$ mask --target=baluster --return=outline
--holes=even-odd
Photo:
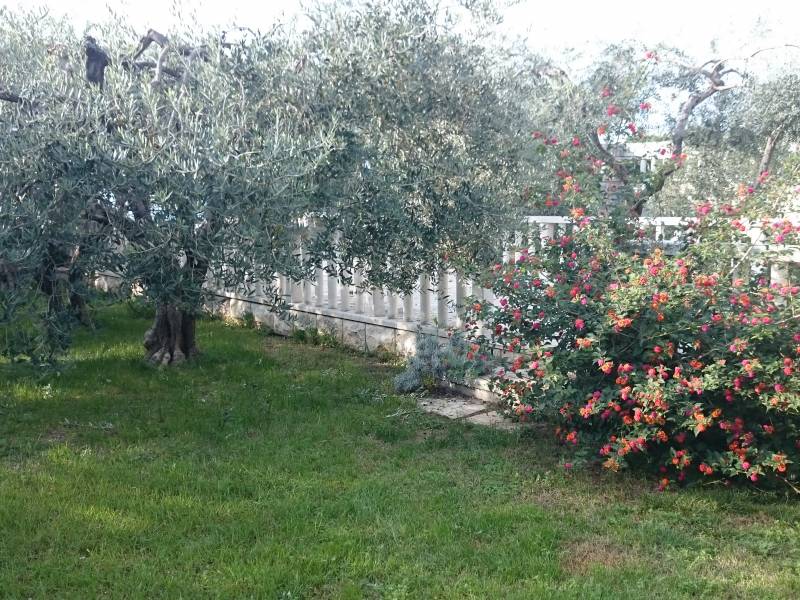
[[[656,241],[662,241],[664,238],[664,223],[661,221],[657,221],[655,227],[655,237]]]
[[[303,283],[290,278],[291,294],[291,300],[293,304],[299,305],[303,303]]]
[[[465,299],[466,295],[464,282],[462,276],[457,272],[455,272],[455,292],[456,314],[456,325],[460,328],[463,324],[461,317],[465,304]]]
[[[424,324],[429,324],[431,320],[431,301],[430,278],[429,274],[424,274],[419,277],[420,297],[420,322]]]
[[[385,306],[384,295],[382,289],[378,288],[371,288],[372,303],[373,309],[373,316],[378,317],[385,317]]]
[[[403,295],[403,320],[406,322],[413,322],[413,290]]]
[[[393,320],[397,318],[397,301],[398,299],[397,294],[387,289],[386,304],[386,318]]]
[[[782,260],[778,262],[774,262],[770,264],[770,285],[786,286],[789,282],[789,271],[788,264]]]
[[[342,280],[340,283],[340,295],[339,310],[346,312],[350,310],[350,303],[349,290],[350,286]]]
[[[327,265],[329,270],[327,274],[327,307],[331,309],[336,309],[337,299],[337,278],[333,273],[336,273],[333,269],[334,265],[332,261],[328,261]]]
[[[515,264],[519,258],[522,254],[521,250],[523,237],[522,232],[519,231],[514,234],[514,246],[512,250],[512,260]]]
[[[313,298],[314,296],[314,286],[312,280],[308,278],[305,278],[302,283],[303,303],[307,306],[311,306],[314,302]]]
[[[291,280],[288,276],[284,275],[279,275],[280,281],[281,297],[283,301],[287,304],[292,304],[292,289]]]
[[[437,319],[438,327],[446,329],[448,326],[448,274],[445,268],[441,267],[437,271]]]
[[[363,277],[362,271],[359,269],[354,272],[354,276],[355,309],[356,314],[364,314],[364,292],[362,287]]]
[[[314,270],[315,288],[317,293],[314,299],[314,303],[318,306],[322,306],[324,299],[325,283],[324,285],[325,277],[325,272],[320,265]]]

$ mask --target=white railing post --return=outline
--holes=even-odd
[[[291,300],[293,304],[298,304],[298,305],[303,303],[303,283],[294,280],[290,278],[291,286]]]
[[[340,287],[340,291],[339,310],[346,312],[350,310],[349,285],[343,281],[339,283]]]
[[[777,261],[770,264],[770,284],[773,285],[784,286],[788,284],[789,280],[789,271],[788,264],[784,261]]]
[[[324,303],[325,276],[324,271],[320,265],[315,268],[315,292],[314,302],[317,307],[322,307]]]
[[[460,328],[463,324],[461,314],[464,309],[466,296],[464,282],[462,276],[456,270],[455,275],[455,292],[456,314],[456,325]]]
[[[327,274],[327,307],[331,309],[336,309],[337,301],[337,277],[329,271]],[[327,262],[328,269],[333,269],[333,264],[331,260]]]
[[[444,267],[440,267],[437,271],[437,321],[438,327],[446,329],[448,326],[448,300],[449,296],[448,291],[448,275],[447,271]]]
[[[413,290],[403,295],[403,320],[406,322],[413,322]]]
[[[281,291],[281,297],[284,303],[291,305],[293,301],[292,288],[292,283],[290,277],[283,275],[279,275],[279,284]]]
[[[522,232],[517,231],[514,235],[514,246],[511,253],[512,262],[516,263],[519,258],[522,254],[522,245],[523,237]]]
[[[420,322],[424,324],[429,324],[431,321],[431,301],[430,278],[429,274],[422,274],[419,279],[420,295]]]
[[[362,271],[359,269],[354,272],[354,277],[355,309],[355,313],[360,314],[364,314],[364,292],[361,286],[363,281],[363,276]]]
[[[385,309],[384,295],[381,288],[371,288],[372,303],[373,309],[373,316],[378,317],[384,317],[386,312]]]
[[[397,318],[397,301],[398,299],[397,294],[387,289],[386,296],[386,318],[393,320]]]

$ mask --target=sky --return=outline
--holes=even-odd
[[[514,37],[523,37],[531,47],[547,55],[558,56],[571,47],[587,52],[613,41],[635,39],[654,45],[661,42],[682,48],[690,55],[701,61],[711,56],[739,56],[759,48],[800,42],[797,24],[800,19],[800,0],[655,0],[520,0],[502,10],[505,20],[496,33]],[[0,6],[47,7],[52,14],[67,15],[80,31],[92,23],[104,20],[110,6],[133,26],[144,31],[149,28],[169,32],[176,22],[172,0],[0,0]],[[207,25],[246,25],[252,28],[265,28],[281,17],[302,14],[302,0],[182,0],[183,6],[195,15],[198,22]],[[713,39],[718,43],[715,53],[710,46]],[[510,0],[499,0],[508,5]]]

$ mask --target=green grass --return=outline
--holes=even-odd
[[[800,502],[750,491],[707,488],[661,493],[635,476],[563,471],[557,449],[545,434],[511,434],[444,421],[415,411],[414,401],[390,394],[391,367],[340,349],[309,346],[210,321],[200,324],[201,360],[180,369],[155,370],[142,363],[139,342],[147,323],[118,308],[103,312],[99,332],[81,335],[59,371],[44,375],[28,366],[0,364],[0,598],[252,597],[257,598],[795,598],[800,597]]]

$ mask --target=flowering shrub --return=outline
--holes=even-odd
[[[507,401],[510,412],[521,419],[545,418],[557,421],[556,434],[562,442],[597,460],[612,472],[630,466],[648,467],[659,473],[659,487],[696,480],[782,482],[796,490],[800,458],[800,286],[769,283],[769,261],[776,258],[748,235],[759,209],[771,193],[765,174],[758,189],[744,187],[730,204],[702,203],[685,231],[683,249],[669,256],[662,248],[645,245],[636,220],[592,217],[577,203],[597,200],[582,194],[579,181],[599,165],[582,159],[558,170],[560,205],[569,207],[573,225],[541,246],[520,247],[512,258],[494,266],[489,280],[498,304],[474,300],[467,311],[467,330],[474,343],[506,351],[505,366],[494,372],[493,387]],[[800,244],[800,227],[785,218],[759,222],[766,243]]]

